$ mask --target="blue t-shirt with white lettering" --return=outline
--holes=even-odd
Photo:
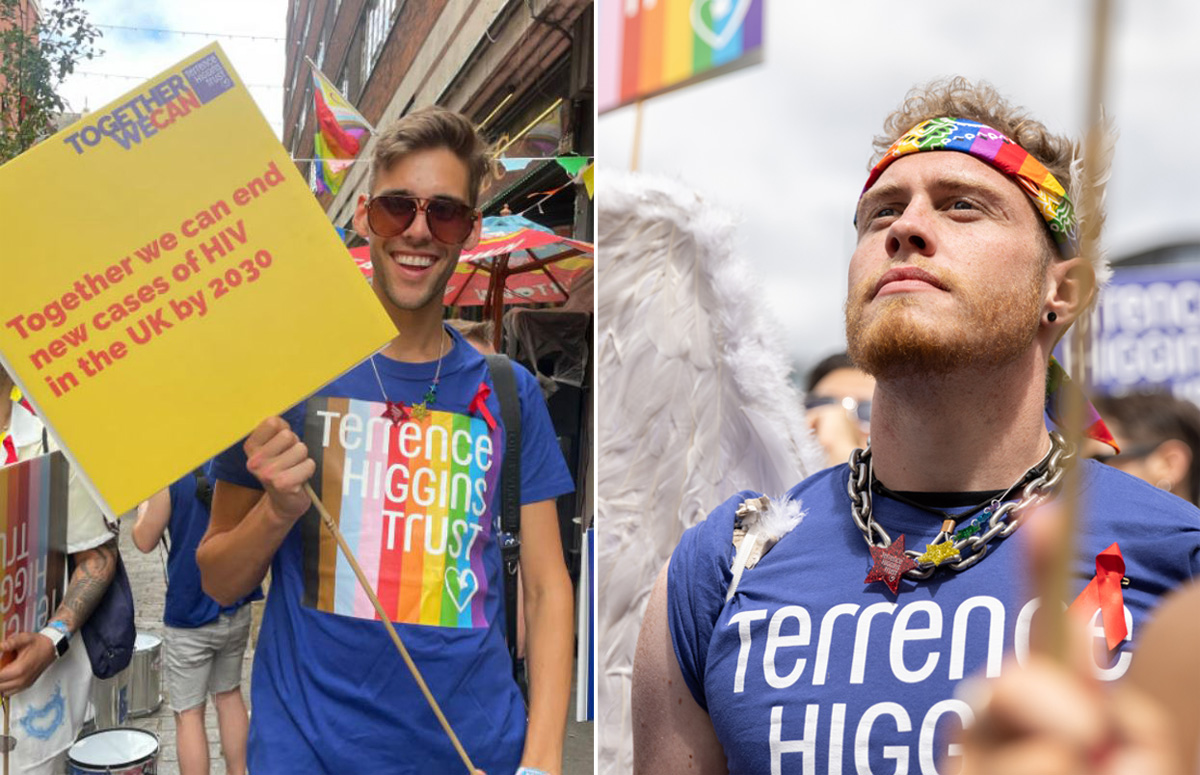
[[[433,694],[474,764],[492,774],[516,771],[525,737],[526,711],[506,648],[501,557],[495,524],[504,442],[500,411],[485,359],[453,330],[454,345],[443,359],[436,398],[423,413],[418,407],[437,371],[436,363],[405,364],[380,356],[362,363],[284,415],[319,465],[310,483],[335,520]],[[463,765],[362,590],[314,508],[288,534],[272,561],[272,579],[254,664],[248,766],[257,775],[304,773],[421,773],[461,771]],[[535,503],[570,492],[573,486],[537,382],[528,371],[514,363],[521,406],[521,504]],[[216,458],[213,477],[257,489],[239,444]],[[407,405],[401,414],[389,418],[386,399]]]
[[[758,493],[740,492],[684,534],[669,563],[668,617],[675,652],[689,690],[711,718],[732,773],[935,773],[943,759],[956,772],[954,735],[973,719],[967,704],[953,697],[956,682],[970,675],[997,676],[1005,656],[1027,657],[1030,618],[1039,603],[1028,586],[1020,528],[1008,538],[991,540],[986,557],[965,571],[941,570],[925,582],[902,579],[896,596],[881,582],[863,583],[873,562],[862,534],[851,518],[847,486],[850,468],[844,464],[811,476],[787,494],[801,502],[804,520],[743,575],[732,601],[723,601],[731,578],[733,515],[740,502]],[[1128,585],[1122,592],[1130,634],[1112,653],[1106,649],[1098,611],[1091,621],[1099,643],[1095,671],[1104,680],[1116,680],[1128,670],[1135,640],[1162,595],[1192,578],[1200,568],[1200,511],[1189,503],[1090,459],[1083,462],[1082,509],[1073,571],[1075,595],[1096,575],[1095,556],[1116,541],[1125,560]],[[941,518],[878,494],[873,496],[875,518],[895,540],[903,533],[908,549],[921,549],[940,532]]]

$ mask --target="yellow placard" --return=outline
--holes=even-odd
[[[264,417],[279,413],[370,355],[395,335],[395,328],[346,253],[325,215],[218,45],[214,43],[0,167],[0,209],[4,222],[0,270],[0,358],[110,513],[120,514],[246,434]]]

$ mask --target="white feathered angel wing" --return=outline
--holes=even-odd
[[[734,255],[731,219],[676,182],[641,175],[605,176],[597,197],[600,249],[598,313],[599,433],[597,504],[599,589],[598,606],[600,773],[613,775],[633,770],[629,702],[633,658],[641,620],[653,582],[684,531],[739,489],[752,488],[774,496],[823,466],[823,452],[806,428],[799,392],[790,384],[779,330],[763,311],[761,281]]]

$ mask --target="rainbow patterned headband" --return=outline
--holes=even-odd
[[[956,151],[970,154],[1013,178],[1032,199],[1045,220],[1062,255],[1069,258],[1079,254],[1078,228],[1074,209],[1063,187],[1045,166],[1003,133],[980,123],[963,119],[944,117],[927,120],[915,126],[893,144],[872,170],[862,192],[869,190],[888,166],[902,156],[921,151]]]

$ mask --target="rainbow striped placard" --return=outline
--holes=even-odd
[[[65,590],[65,557],[68,472],[66,459],[60,452],[56,452],[0,468],[0,616],[3,622],[3,637],[7,638],[19,632],[35,632],[43,627],[60,603]]]
[[[600,0],[598,11],[600,21],[597,87],[599,112],[603,113],[631,102],[759,61],[763,42],[763,0]]]
[[[500,469],[500,430],[490,431],[484,419],[435,409],[422,419],[408,419],[396,424],[384,416],[386,403],[319,396],[308,401],[305,441],[318,467],[311,483],[340,529],[385,609],[394,622],[456,628],[487,627],[484,605],[488,588],[482,553],[492,533],[492,499]],[[377,620],[373,606],[314,509],[304,516],[304,603],[320,611]]]

